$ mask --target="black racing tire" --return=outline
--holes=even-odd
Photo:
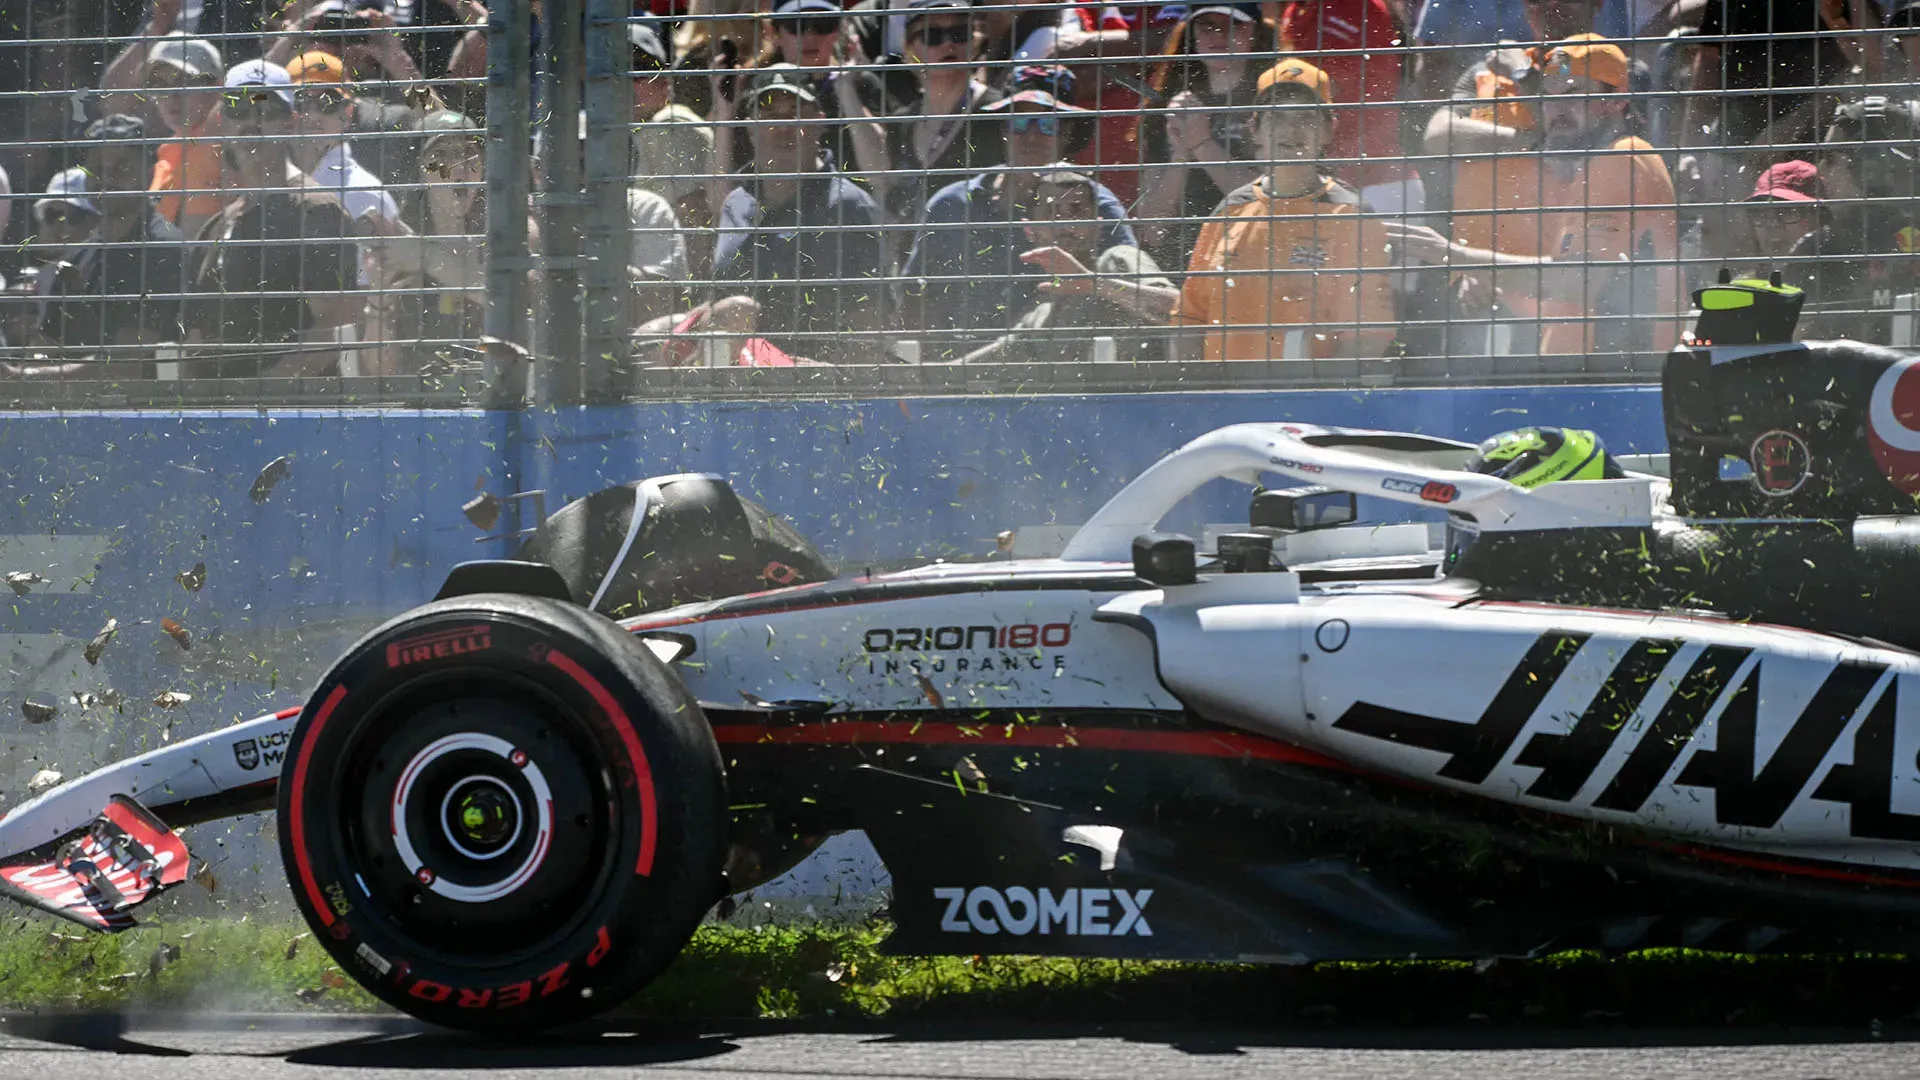
[[[294,899],[317,939],[342,969],[384,1002],[429,1023],[482,1032],[527,1032],[580,1020],[624,1001],[673,960],[722,892],[728,825],[725,775],[718,748],[701,710],[662,663],[613,622],[571,604],[527,596],[471,595],[426,604],[382,625],[357,642],[319,682],[290,737],[279,789],[279,842]]]

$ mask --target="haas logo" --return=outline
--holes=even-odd
[[[1910,357],[1893,364],[1880,377],[1871,394],[1868,429],[1869,444],[1880,469],[1896,489],[1911,495],[1920,494],[1920,368],[1920,357]]]

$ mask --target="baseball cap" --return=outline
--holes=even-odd
[[[422,151],[444,137],[466,137],[476,141],[484,141],[484,131],[478,129],[473,121],[465,115],[456,111],[443,109],[431,112],[422,117],[415,126],[416,130],[424,135],[421,143]]]
[[[287,65],[286,72],[291,82],[296,84],[309,83],[346,83],[347,75],[343,62],[334,54],[316,50],[299,55]]]
[[[1237,3],[1235,4],[1214,4],[1192,7],[1186,17],[1189,22],[1207,14],[1226,14],[1236,22],[1254,22],[1258,20],[1259,5],[1250,3]]]
[[[844,10],[831,0],[782,0],[775,9],[775,15],[791,17],[813,14],[829,14],[840,17],[845,14]]]
[[[97,205],[88,195],[88,176],[84,169],[76,167],[60,171],[50,180],[43,197],[34,202],[35,217],[44,217],[44,208],[57,204],[65,204],[95,215],[100,213]]]
[[[150,66],[171,66],[192,77],[214,80],[224,77],[225,65],[219,49],[210,42],[203,39],[189,37],[185,32],[176,30],[166,35],[149,49],[146,62]]]
[[[909,22],[941,10],[964,10],[971,7],[971,0],[910,0],[905,6],[905,21]]]
[[[1332,89],[1330,77],[1320,68],[1303,60],[1284,59],[1260,75],[1256,83],[1255,104],[1265,104],[1287,87],[1297,87],[1306,91],[1323,104],[1332,104]]]
[[[757,104],[764,95],[777,92],[791,93],[802,101],[817,102],[818,98],[799,67],[793,63],[781,62],[758,70],[750,85],[749,100]]]
[[[229,88],[237,88],[253,86],[268,87],[292,109],[295,103],[291,78],[284,67],[257,58],[232,67],[226,74],[224,85]]]
[[[1746,201],[1775,201],[1818,202],[1820,177],[1817,167],[1812,163],[1800,160],[1792,160],[1772,165],[1760,174],[1753,192]]]
[[[1626,90],[1630,84],[1630,68],[1625,54],[1618,46],[1608,43],[1599,34],[1583,33],[1564,40],[1553,47],[1545,57],[1545,74],[1548,79],[1568,80],[1579,77],[1589,78],[1615,90]]]
[[[1013,92],[1004,99],[980,107],[983,112],[1007,110],[1018,104],[1026,103],[1035,104],[1050,110],[1070,112],[1085,112],[1090,110],[1067,103],[1074,93],[1075,79],[1073,72],[1064,65],[1025,65],[1015,69],[1009,86]]]
[[[631,46],[636,52],[642,53],[656,61],[664,70],[669,64],[667,49],[660,36],[651,26],[636,22],[628,25],[628,35]]]

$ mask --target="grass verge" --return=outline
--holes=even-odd
[[[1920,1021],[1920,966],[1885,956],[1763,957],[1652,949],[1613,960],[1576,952],[1524,963],[1394,962],[1322,964],[1309,968],[1010,957],[888,957],[878,951],[886,928],[878,924],[855,929],[705,927],[664,975],[615,1014],[651,1019],[958,1020],[1007,1023],[1170,1022],[1265,1028],[1528,1026],[1906,1026]],[[293,922],[178,918],[115,937],[67,932],[66,926],[36,919],[12,920],[0,934],[0,1010],[182,1009],[351,1012],[382,1008],[339,970],[300,925]]]

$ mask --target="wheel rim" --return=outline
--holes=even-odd
[[[498,672],[442,678],[374,708],[339,758],[340,816],[332,828],[363,907],[422,954],[450,964],[502,964],[540,951],[577,930],[606,894],[621,845],[620,793],[590,730],[571,707],[529,680]]]
[[[462,903],[488,903],[508,897],[537,875],[550,848],[554,829],[552,792],[543,773],[527,753],[504,738],[468,730],[444,736],[417,752],[403,769],[394,794],[391,826],[395,847],[407,873],[434,894]],[[436,809],[432,793],[443,790]],[[415,831],[425,824],[426,835],[418,836]]]

